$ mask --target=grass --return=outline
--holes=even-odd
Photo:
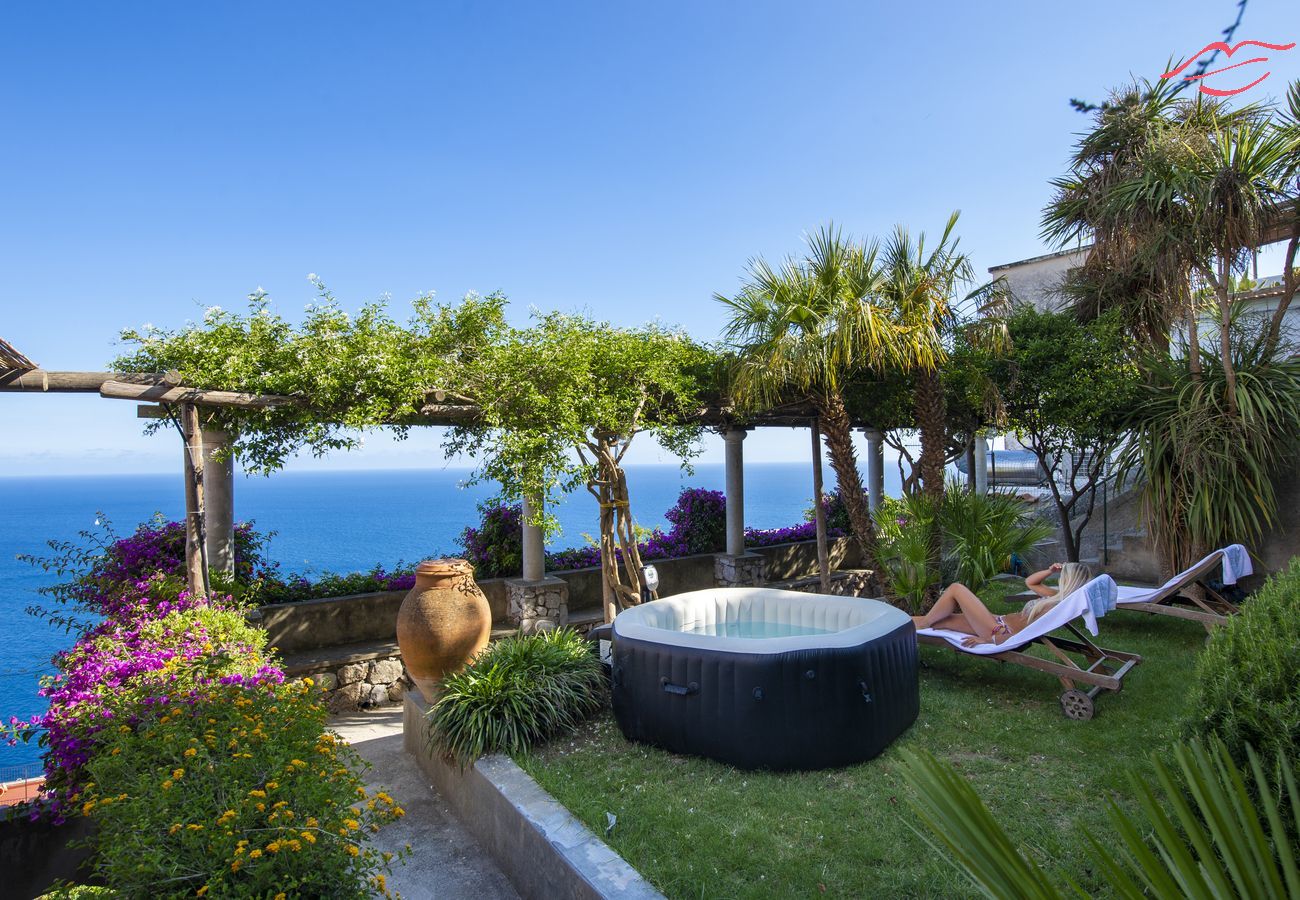
[[[1082,827],[1106,839],[1106,797],[1133,811],[1124,773],[1175,738],[1187,701],[1194,662],[1204,643],[1205,631],[1193,623],[1135,613],[1115,613],[1103,620],[1100,644],[1143,654],[1144,662],[1127,677],[1123,692],[1098,696],[1096,718],[1089,722],[1067,721],[1059,709],[1060,683],[1046,674],[957,655],[941,648],[921,647],[921,714],[910,730],[879,758],[850,768],[793,774],[741,771],[712,761],[675,755],[624,740],[608,711],[588,723],[578,733],[516,758],[523,768],[597,834],[605,834],[609,812],[618,820],[604,839],[661,891],[671,898],[805,896],[976,897],[973,887],[920,839],[899,771],[899,747],[924,748],[959,767],[1015,840],[1048,869],[1064,873],[1098,896],[1108,895],[1103,875],[1087,866]],[[999,612],[1013,607],[994,601]]]

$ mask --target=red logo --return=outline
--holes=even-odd
[[[1259,56],[1235,64],[1208,71],[1201,71],[1184,77],[1185,82],[1202,79],[1198,87],[1201,93],[1216,97],[1225,97],[1237,95],[1256,86],[1269,77],[1271,71],[1267,72],[1248,84],[1232,89],[1217,89],[1209,86],[1202,80],[1236,69],[1268,61],[1268,56]],[[1168,79],[1177,77],[1195,61],[1206,54],[1224,52],[1229,58],[1238,50],[1246,46],[1258,47],[1276,51],[1288,51],[1295,47],[1297,43],[1277,44],[1249,40],[1245,40],[1233,45],[1220,41],[1213,42],[1207,45],[1176,68],[1161,75],[1160,79]]]

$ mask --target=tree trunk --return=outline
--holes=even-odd
[[[854,536],[860,548],[865,564],[874,568],[875,539],[874,528],[864,494],[851,434],[850,422],[841,396],[836,395],[812,399],[818,410],[820,423],[832,467],[836,475],[840,497],[846,508]]]
[[[625,473],[620,464],[621,454],[617,449],[617,438],[600,436],[587,445],[596,460],[596,479],[587,487],[599,502],[600,547],[605,618],[609,623],[620,610],[640,603],[642,599],[642,564],[636,539],[634,523],[630,513],[630,502]]]
[[[921,370],[916,373],[916,384],[914,402],[917,426],[920,432],[921,446],[918,465],[923,493],[936,502],[942,501],[944,489],[944,463],[946,455],[946,413],[944,396],[938,370]]]
[[[1188,332],[1188,354],[1189,370],[1194,380],[1199,381],[1202,375],[1202,369],[1200,353],[1198,322],[1196,308],[1189,302],[1186,308],[1186,324]]]
[[[1224,371],[1227,409],[1231,416],[1236,417],[1238,412],[1237,399],[1237,379],[1231,353],[1231,336],[1230,332],[1231,316],[1231,277],[1226,258],[1222,258],[1219,265],[1220,277],[1217,287],[1220,309],[1220,344],[1221,364]]]

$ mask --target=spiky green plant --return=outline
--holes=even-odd
[[[1117,465],[1120,480],[1138,474],[1144,476],[1143,498],[1149,527],[1164,565],[1170,572],[1182,570],[1210,549],[1233,543],[1255,544],[1274,521],[1277,503],[1273,478],[1295,459],[1296,435],[1300,433],[1300,360],[1270,354],[1267,335],[1245,316],[1234,323],[1235,412],[1226,401],[1226,370],[1218,365],[1207,366],[1201,377],[1191,371],[1187,357],[1152,356],[1144,366],[1150,375],[1129,424],[1133,434]],[[1215,360],[1218,347],[1207,343],[1200,352],[1209,360]]]
[[[463,768],[487,753],[518,753],[572,727],[597,710],[603,704],[605,685],[600,663],[590,643],[573,630],[559,629],[526,636],[510,636],[491,645],[463,670],[443,678],[443,693],[429,713],[429,739],[436,752],[451,757]]]
[[[997,573],[1008,571],[1012,555],[1024,557],[1038,544],[1051,536],[1055,529],[1045,520],[1031,517],[1025,504],[1012,495],[998,492],[978,493],[968,491],[951,481],[945,495],[939,523],[944,537],[943,548],[945,560],[953,569],[955,579],[977,592],[984,588]]]
[[[1196,742],[1174,746],[1172,753],[1153,753],[1151,772],[1129,772],[1130,786],[1142,812],[1140,819],[1125,813],[1110,800],[1111,833],[1101,837],[1085,832],[1092,860],[1106,878],[1113,895],[1130,900],[1153,897],[1257,900],[1300,899],[1300,875],[1296,850],[1285,823],[1275,796],[1284,791],[1295,814],[1299,797],[1292,763],[1283,757],[1279,762],[1280,780],[1271,782],[1253,749],[1249,751],[1249,776],[1236,766],[1223,743],[1216,741],[1207,746]],[[1072,881],[1055,877],[1017,848],[963,776],[926,752],[904,751],[903,775],[917,795],[910,803],[929,833],[916,828],[925,843],[967,876],[984,896],[1001,900],[1046,900],[1090,896]],[[1247,788],[1247,779],[1253,781],[1255,802]]]
[[[975,494],[953,481],[948,483],[942,502],[936,503],[928,495],[916,494],[883,503],[876,512],[876,526],[879,533],[875,561],[885,580],[887,595],[901,607],[919,614],[938,585],[959,580],[978,594],[1000,572],[1007,571],[1012,555],[1024,556],[1055,531],[1047,522],[1030,518],[1024,504],[1011,495],[998,493]],[[937,533],[942,544],[938,564],[932,540]]]

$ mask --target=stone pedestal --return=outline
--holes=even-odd
[[[752,587],[761,586],[766,583],[766,560],[761,554],[746,553],[741,555],[721,554],[715,555],[714,574],[715,585],[719,587]]]
[[[525,635],[568,625],[568,585],[565,580],[555,577],[545,577],[537,580],[515,579],[507,582],[507,618],[513,624],[518,626],[521,633]]]

